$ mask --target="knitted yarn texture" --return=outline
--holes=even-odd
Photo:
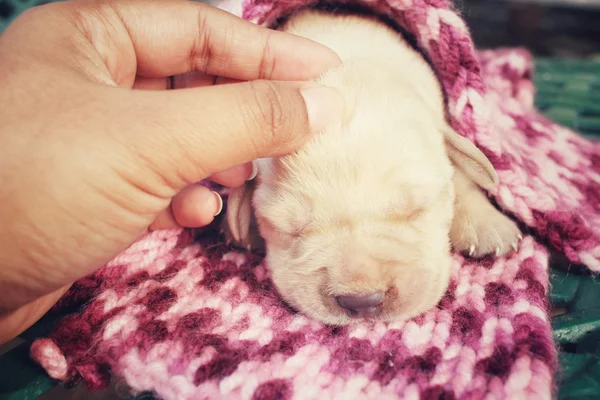
[[[528,52],[518,49],[476,51],[465,23],[449,3],[442,0],[361,1],[337,2],[361,5],[402,25],[431,60],[441,79],[448,98],[448,115],[456,131],[473,141],[489,158],[500,174],[500,187],[490,194],[502,208],[530,229],[517,252],[501,258],[474,261],[455,254],[450,288],[437,307],[412,320],[389,323],[364,322],[342,328],[325,326],[285,306],[272,284],[268,268],[260,256],[226,247],[214,226],[196,232],[177,230],[149,233],[97,272],[77,282],[58,304],[56,309],[70,312],[48,337],[35,341],[30,354],[53,378],[73,382],[81,379],[92,389],[104,388],[115,375],[135,391],[152,391],[162,399],[552,399],[557,358],[548,315],[548,248],[562,252],[573,262],[600,272],[599,210],[600,146],[543,117],[533,107],[532,60]],[[317,2],[300,0],[281,2],[256,0],[242,3],[224,3],[221,7],[256,23],[274,28],[281,17]]]

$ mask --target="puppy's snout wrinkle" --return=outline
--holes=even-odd
[[[383,302],[385,296],[384,292],[379,291],[368,295],[345,295],[337,296],[336,299],[337,303],[343,308],[347,310],[350,316],[361,318],[368,318],[378,316],[382,311],[380,306]]]

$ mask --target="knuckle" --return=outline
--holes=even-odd
[[[285,100],[275,84],[269,81],[255,81],[251,83],[256,109],[255,117],[258,118],[258,122],[261,130],[266,130],[271,135],[270,139],[274,141],[282,140],[282,136],[286,134],[288,122],[288,118],[286,114]]]
[[[197,17],[197,34],[194,39],[189,56],[189,64],[188,71],[205,71],[209,69],[214,49],[212,45],[211,34],[211,30],[207,20],[207,13],[199,10]]]
[[[275,52],[272,45],[272,31],[267,31],[264,43],[261,60],[259,67],[259,76],[264,79],[271,79],[274,74],[276,66],[276,61]]]

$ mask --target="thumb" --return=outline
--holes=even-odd
[[[294,151],[304,144],[312,134],[320,132],[331,123],[341,123],[345,109],[342,97],[335,89],[311,83],[296,83],[259,80],[198,88],[167,91],[135,91],[129,92],[136,98],[127,100],[130,111],[127,116],[135,126],[128,130],[128,146],[145,160],[151,159],[155,170],[163,174],[162,178],[174,183],[174,189],[181,189],[184,185],[199,181],[215,173],[258,158],[284,155]]]

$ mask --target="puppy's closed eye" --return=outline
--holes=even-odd
[[[437,177],[429,177],[422,179],[420,183],[406,184],[399,184],[396,193],[386,194],[386,197],[392,197],[391,201],[384,205],[381,214],[375,217],[382,216],[390,221],[401,222],[406,221],[408,222],[416,220],[429,210],[441,203],[451,200],[453,193],[453,186],[448,180],[441,176]]]

